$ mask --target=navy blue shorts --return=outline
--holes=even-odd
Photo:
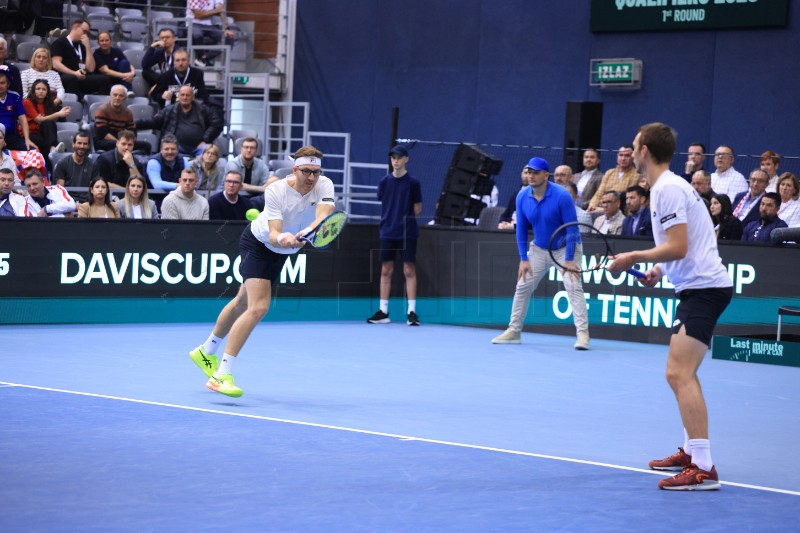
[[[731,300],[733,291],[732,287],[722,288],[688,289],[677,294],[680,300],[676,311],[672,329],[673,334],[679,333],[681,327],[685,325],[687,335],[700,341],[709,347],[713,335],[714,329],[719,318]]]
[[[276,253],[268,248],[253,235],[249,223],[242,234],[239,245],[240,249],[241,262],[239,268],[243,281],[252,278],[263,279],[270,280],[273,287],[279,281],[282,268],[289,255]]]
[[[380,261],[383,262],[393,261],[398,253],[399,253],[404,263],[415,263],[416,259],[416,252],[417,240],[385,240],[381,239],[380,243],[381,247],[380,252]]]

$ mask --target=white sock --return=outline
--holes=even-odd
[[[416,300],[408,300],[408,313],[415,312],[416,306]]]
[[[691,455],[691,447],[690,440],[688,434],[688,433],[684,427],[684,436],[685,436],[683,449],[686,454]]]
[[[389,299],[385,300],[381,299],[380,302],[380,310],[384,313],[388,315],[388,311]]]
[[[692,462],[701,469],[706,471],[710,471],[713,465],[713,462],[711,458],[710,447],[710,443],[708,439],[690,439],[689,441],[692,452]]]
[[[203,345],[203,351],[207,354],[216,354],[218,349],[219,345],[223,339],[214,335],[213,331]]]
[[[219,364],[216,374],[227,374],[232,373],[232,367],[236,357],[230,354],[224,353],[222,359]]]

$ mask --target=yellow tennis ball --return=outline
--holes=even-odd
[[[248,221],[254,221],[259,216],[260,212],[259,210],[255,208],[250,208],[252,209],[247,210],[245,216]]]

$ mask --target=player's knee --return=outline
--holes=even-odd
[[[259,320],[263,318],[267,314],[269,307],[269,303],[256,303],[258,304],[251,305],[247,307],[247,312],[251,314]]]
[[[393,265],[389,264],[390,265],[383,265],[381,269],[381,275],[385,277],[390,277],[393,273]]]
[[[415,277],[416,276],[416,272],[415,265],[413,264],[404,264],[404,275],[409,278]]]
[[[686,384],[689,380],[689,376],[684,372],[677,368],[669,367],[668,366],[665,376],[667,382],[673,390],[679,389]]]

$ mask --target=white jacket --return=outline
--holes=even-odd
[[[10,202],[10,204],[16,216],[26,216],[26,197],[12,192],[6,199],[0,200],[0,206],[4,205],[6,202]]]
[[[44,188],[47,190],[46,197],[50,203],[44,208],[49,216],[62,217],[66,214],[74,213],[76,209],[76,204],[65,188],[59,185],[51,185]],[[31,197],[27,195],[26,200],[25,216],[32,217],[36,217],[42,209],[38,203]]]

